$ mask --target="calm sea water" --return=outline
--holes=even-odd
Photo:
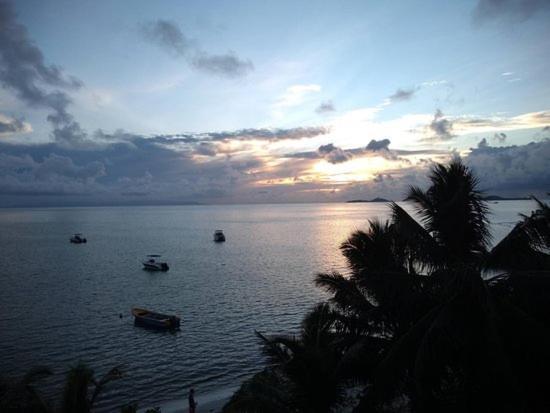
[[[316,272],[345,269],[338,246],[354,229],[367,228],[367,219],[387,217],[385,204],[300,204],[296,205],[265,205],[0,209],[0,355],[0,375],[18,376],[34,365],[49,365],[55,370],[55,376],[44,381],[45,392],[50,395],[61,385],[65,370],[80,360],[85,361],[100,375],[115,365],[124,364],[127,376],[110,386],[97,405],[99,411],[112,411],[132,400],[149,406],[184,397],[192,385],[201,396],[223,389],[231,389],[262,367],[263,360],[254,332],[285,333],[296,331],[304,314],[325,296],[312,282]],[[183,321],[181,330],[175,333],[151,331],[134,326],[130,311],[134,305],[180,315]],[[535,206],[527,201],[510,201],[491,204],[494,236],[498,240],[512,227],[520,212],[527,213]],[[141,270],[140,259],[151,253],[161,253],[171,266],[168,273],[152,273]],[[73,232],[84,232],[88,244],[74,245],[67,240]],[[212,241],[212,232],[223,228],[228,242],[219,245]]]

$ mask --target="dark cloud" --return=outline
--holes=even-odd
[[[389,97],[390,101],[393,102],[406,101],[411,99],[414,95],[416,91],[415,89],[403,89],[399,88],[396,92]]]
[[[251,156],[245,159],[233,159],[229,157],[208,157],[205,162],[194,159],[195,149],[175,150],[138,135],[124,134],[102,135],[107,138],[103,143],[88,147],[63,145],[57,142],[45,144],[28,145],[0,143],[0,202],[4,205],[89,204],[150,203],[167,203],[195,201],[208,202],[216,193],[219,200],[227,201],[230,194],[248,190],[252,178],[251,171],[263,167],[263,161]],[[208,145],[198,144],[196,150],[208,153]]]
[[[187,38],[178,26],[176,22],[160,19],[145,23],[140,26],[141,32],[144,38],[162,48],[175,56],[182,57],[188,52],[196,46],[195,41]]]
[[[500,143],[506,142],[507,136],[506,134],[501,132],[502,133],[495,133],[493,139]]]
[[[334,164],[345,162],[349,160],[354,156],[348,151],[343,150],[342,148],[336,147],[331,143],[325,145],[321,145],[318,149],[318,153],[328,162]]]
[[[384,171],[371,181],[335,186],[309,176],[312,166],[319,158],[336,164],[361,156],[381,156],[387,149],[369,150],[365,147],[345,150],[332,144],[322,145],[315,151],[280,157],[275,167],[269,160],[250,156],[214,156],[216,142],[196,142],[183,149],[121,131],[110,135],[103,133],[104,139],[94,147],[68,146],[56,142],[34,145],[0,143],[0,204],[9,205],[140,204],[198,202],[238,202],[303,201],[343,200],[356,198],[381,196],[390,199],[401,199],[410,183],[420,185],[425,183],[425,173],[435,158],[444,161],[452,155],[447,151],[417,151],[393,150],[394,155],[426,155],[424,161],[406,164],[400,163],[393,169]],[[550,156],[550,141],[546,140],[521,146],[491,147],[485,138],[465,159],[480,177],[483,187],[506,194],[539,192],[550,186],[550,171],[546,163]],[[195,156],[201,152],[202,159]],[[294,185],[288,185],[289,178]]]
[[[9,119],[0,117],[0,134],[10,134],[22,132],[26,130],[26,125],[21,120],[17,119]]]
[[[254,69],[253,63],[249,60],[243,60],[239,58],[232,52],[220,55],[210,55],[203,52],[192,61],[192,65],[196,68],[205,72],[217,75],[232,77],[238,77],[243,76]]]
[[[321,145],[316,151],[311,151],[292,153],[283,155],[283,158],[307,159],[311,160],[318,159],[324,159],[328,162],[334,164],[345,162],[352,159],[357,154],[364,152],[363,148],[345,150],[330,143],[325,145]]]
[[[332,112],[336,111],[335,110],[335,108],[332,102],[333,101],[325,101],[327,102],[322,102],[315,110],[316,113],[320,114],[324,114]]]
[[[452,153],[447,150],[423,149],[417,150],[389,149],[390,139],[383,139],[381,140],[371,140],[367,146],[363,147],[348,149],[342,149],[331,144],[323,145],[316,151],[306,151],[286,154],[282,157],[287,158],[307,159],[311,160],[318,159],[326,159],[326,155],[329,154],[335,159],[342,163],[355,157],[380,156],[392,161],[401,161],[407,163],[411,163],[404,157],[414,155],[419,155],[441,157],[447,157]]]
[[[197,40],[191,39],[186,36],[179,27],[177,23],[169,20],[158,19],[158,20],[145,23],[139,27],[144,39],[160,47],[169,53],[176,57],[185,58],[191,66],[198,70],[211,74],[227,77],[240,77],[245,75],[254,69],[253,63],[249,60],[244,60],[240,58],[233,52],[229,52],[225,54],[211,54],[201,49]]]
[[[213,144],[209,142],[202,142],[196,146],[195,149],[194,153],[198,154],[199,155],[208,156],[213,157],[211,156],[216,156],[217,152],[216,146]]]
[[[3,87],[13,92],[20,99],[31,107],[47,108],[53,111],[47,118],[54,127],[54,138],[72,142],[80,140],[84,134],[79,125],[68,111],[71,100],[68,94],[58,89],[76,89],[82,87],[82,82],[75,78],[66,76],[58,66],[46,64],[42,52],[29,37],[26,28],[16,21],[16,16],[10,3],[5,1],[0,1],[0,82]]]
[[[550,159],[550,140],[546,139],[539,142],[532,142],[528,144],[502,147],[493,147],[488,145],[486,140],[482,140],[477,148],[472,149],[470,153],[465,159],[466,163],[471,166],[479,178],[482,186],[488,190],[500,191],[499,193],[514,195],[528,195],[532,193],[541,193],[547,191],[550,186],[550,168],[548,168],[548,159]]]
[[[97,179],[105,174],[105,165],[99,161],[93,161],[79,167],[69,157],[61,156],[51,153],[40,159],[36,160],[29,155],[14,156],[3,153],[0,156],[0,194],[7,195],[29,195],[33,196],[46,195],[70,195],[75,194],[86,195],[97,190]]]
[[[480,23],[497,18],[504,18],[510,21],[520,22],[528,19],[540,12],[549,11],[550,9],[550,2],[547,0],[479,0],[473,12],[473,17],[475,22]]]
[[[282,129],[279,128],[271,129],[264,128],[260,129],[241,129],[236,131],[224,132],[215,132],[201,135],[215,141],[236,140],[242,141],[253,140],[264,140],[272,142],[284,140],[296,140],[306,138],[311,138],[323,135],[329,133],[330,129],[326,127],[296,127],[298,128]]]
[[[367,150],[372,151],[389,150],[390,140],[388,139],[383,139],[378,141],[374,139],[370,141],[366,147]]]
[[[430,139],[436,140],[445,141],[453,139],[455,136],[453,133],[453,122],[445,117],[441,110],[437,109],[433,119],[429,126],[431,134]]]
[[[234,131],[227,131],[203,133],[190,133],[159,135],[148,137],[132,134],[122,131],[117,131],[112,134],[105,133],[100,129],[93,134],[96,141],[116,142],[128,142],[132,141],[137,137],[146,139],[151,143],[155,143],[168,146],[193,147],[193,145],[204,145],[216,142],[227,142],[236,141],[240,142],[253,141],[261,141],[274,142],[288,140],[297,140],[317,137],[329,133],[330,129],[325,127],[299,127],[287,129],[277,128],[272,129],[266,128],[255,128],[241,129]]]

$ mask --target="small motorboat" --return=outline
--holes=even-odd
[[[223,232],[223,230],[216,230],[214,233],[214,242],[225,242],[226,240],[225,236]]]
[[[167,263],[166,262],[162,262],[158,260],[161,256],[162,255],[153,254],[151,255],[147,255],[146,259],[142,262],[144,269],[151,271],[168,271],[169,267]]]
[[[70,238],[70,242],[73,243],[77,244],[86,243],[87,241],[87,239],[80,233],[76,233]]]
[[[140,308],[132,308],[132,314],[135,318],[135,324],[140,325],[147,327],[163,329],[176,329],[180,327],[180,323],[181,319],[174,315],[169,315],[158,313],[144,309]]]

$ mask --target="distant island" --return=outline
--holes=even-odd
[[[348,203],[358,203],[377,202],[385,202],[383,203],[391,202],[391,201],[384,198],[377,197],[370,200],[357,199],[353,200],[345,201]]]
[[[481,199],[488,201],[507,201],[526,200],[530,200],[530,197],[504,197],[496,195],[487,195]],[[370,200],[364,199],[356,199],[345,201],[348,203],[387,203],[393,201],[383,198],[377,197]]]
[[[487,201],[500,201],[519,200],[529,200],[532,198],[526,197],[503,197],[496,195],[489,195],[482,198]]]

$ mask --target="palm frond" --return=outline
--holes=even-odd
[[[356,231],[339,247],[346,258],[349,266],[355,274],[359,274],[377,270],[404,270],[403,261],[403,254],[395,248],[395,234],[389,222],[384,223],[375,220],[369,221],[370,227],[368,232],[362,231]]]
[[[478,263],[485,252],[490,240],[490,234],[488,224],[488,207],[482,197],[482,193],[477,189],[478,181],[469,169],[464,165],[460,159],[456,159],[447,166],[438,164],[433,167],[429,177],[431,185],[426,192],[415,187],[411,188],[407,199],[414,202],[425,228],[446,251],[448,261]]]
[[[66,376],[65,385],[63,393],[62,408],[62,413],[79,412],[86,413],[90,411],[90,406],[88,396],[88,389],[93,382],[94,372],[86,364],[79,362],[78,364],[70,368]]]
[[[277,369],[267,368],[242,383],[239,389],[224,406],[222,410],[223,413],[269,413],[292,412],[296,410],[292,406],[291,396],[292,390],[291,385]]]
[[[283,364],[289,362],[294,354],[300,351],[300,344],[299,340],[292,336],[285,336],[281,335],[275,336],[267,336],[255,330],[256,335],[260,340],[264,354],[266,355],[272,364]]]
[[[93,406],[97,398],[101,393],[104,389],[107,384],[115,380],[121,379],[124,375],[123,370],[123,366],[119,365],[114,367],[105,374],[95,385],[94,392],[90,400],[90,408]]]
[[[428,231],[413,218],[399,205],[394,202],[391,204],[392,216],[392,220],[397,236],[398,241],[402,248],[406,249],[408,253],[408,272],[414,272],[417,270],[431,269],[442,266],[444,259],[444,253]]]
[[[416,351],[424,336],[439,313],[444,304],[440,304],[429,312],[421,319],[405,334],[396,341],[391,347],[389,351],[378,365],[372,379],[372,387],[367,388],[359,404],[355,410],[357,412],[369,412],[374,410],[376,405],[386,400],[390,399],[396,389],[403,378],[403,372],[411,367],[411,362],[414,360]]]
[[[361,313],[368,312],[374,308],[373,304],[369,302],[368,298],[360,290],[355,281],[336,272],[330,273],[318,273],[315,279],[315,284],[319,287],[332,294],[330,301],[340,308],[345,311],[353,311]]]
[[[492,249],[487,256],[485,266],[490,269],[511,271],[518,270],[541,270],[550,269],[550,256],[533,247],[533,229],[529,230],[527,228],[525,222],[520,222],[495,246]]]

